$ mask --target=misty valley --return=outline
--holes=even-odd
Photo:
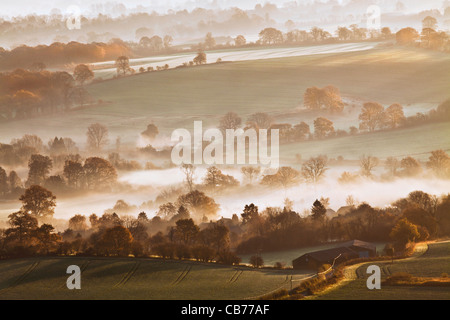
[[[102,4],[68,12],[45,0],[40,12],[0,14],[0,299],[240,300],[375,299],[450,299],[449,265],[450,261],[450,8],[448,1],[421,2],[412,0],[375,4],[356,1],[299,1],[285,4],[196,2],[160,5]],[[68,290],[65,284],[67,267],[75,265],[82,280],[81,290]],[[375,265],[380,277],[376,291],[366,287],[367,268]],[[188,304],[183,313],[212,315],[216,309]],[[15,7],[0,4],[5,13]]]

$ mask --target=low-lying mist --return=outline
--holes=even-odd
[[[364,202],[376,207],[384,207],[399,199],[407,196],[410,192],[419,190],[439,196],[450,192],[450,180],[415,178],[399,178],[386,182],[364,179],[357,183],[342,184],[337,181],[343,171],[350,169],[345,167],[333,167],[328,171],[325,179],[316,185],[303,183],[285,189],[262,186],[257,183],[251,186],[246,186],[243,180],[241,172],[237,169],[222,169],[223,173],[232,175],[241,182],[241,186],[221,192],[207,192],[220,206],[218,217],[231,218],[233,214],[241,214],[245,205],[253,203],[259,207],[261,211],[267,207],[283,207],[286,197],[293,202],[293,210],[305,215],[307,209],[309,211],[314,201],[322,197],[329,198],[329,208],[336,211],[341,207],[347,205],[347,199],[350,195],[355,200],[356,204]],[[146,170],[122,174],[119,178],[120,183],[130,185],[122,191],[108,194],[101,193],[70,198],[57,199],[57,205],[54,218],[59,219],[68,219],[76,214],[89,215],[93,213],[102,214],[107,210],[113,208],[118,200],[123,200],[131,206],[135,206],[132,212],[125,213],[136,217],[140,211],[145,211],[150,218],[155,215],[158,209],[158,204],[151,208],[142,208],[142,204],[149,201],[154,201],[161,191],[174,187],[184,187],[184,175],[178,167],[164,170]],[[0,205],[0,219],[5,220],[13,208],[21,206],[18,201],[15,205],[11,203]],[[195,184],[201,184],[206,173],[206,168],[197,168],[195,172]],[[357,167],[353,167],[354,172]]]

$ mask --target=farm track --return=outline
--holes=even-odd
[[[40,260],[36,260],[38,261],[33,262],[33,264],[29,266],[25,272],[18,278],[8,287],[4,289],[0,290],[0,295],[8,291],[9,290],[14,288],[21,284],[38,266],[40,264]]]
[[[178,278],[170,285],[174,286],[177,285],[183,281],[191,270],[192,269],[192,265],[188,265],[190,266],[186,266],[182,273],[178,276]]]
[[[115,283],[114,288],[120,288],[126,285],[126,284],[134,275],[140,266],[141,264],[141,262],[136,262],[133,266],[131,270],[123,276],[121,280],[116,284]]]
[[[236,270],[236,271],[228,282],[228,284],[232,284],[238,281],[238,280],[243,273],[245,271],[241,270]]]
[[[344,279],[326,289],[322,292],[315,296],[308,297],[312,299],[323,296],[327,294],[332,291],[337,290],[350,282],[357,280],[366,279],[367,276],[361,266],[365,265],[370,264],[369,262],[365,262],[345,267],[343,271],[344,275]],[[394,261],[401,262],[408,261],[417,259],[422,257],[428,252],[429,248],[428,243],[418,243],[413,253],[410,257],[402,259],[396,260]],[[388,261],[374,261],[371,263],[380,265],[382,264],[381,268],[381,272],[386,276],[393,275]]]

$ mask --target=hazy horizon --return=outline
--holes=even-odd
[[[166,13],[170,10],[192,10],[196,8],[217,9],[225,9],[235,7],[245,10],[249,10],[254,9],[257,4],[263,5],[267,3],[275,4],[278,8],[311,5],[318,2],[313,0],[300,0],[296,1],[276,0],[267,1],[263,0],[182,0],[153,0],[141,1],[135,0],[121,1],[99,0],[90,1],[84,0],[49,0],[37,2],[30,0],[18,0],[20,1],[10,2],[0,4],[0,17],[13,17],[24,16],[32,14],[45,15],[52,13],[52,10],[59,10],[60,13],[65,14],[71,5],[80,7],[81,13],[87,16],[95,16],[101,13],[116,16],[126,13],[127,14],[135,12],[150,12],[154,11],[161,14]],[[424,10],[439,9],[442,13],[444,7],[449,5],[449,0],[434,0],[428,1],[408,0],[398,1],[394,3],[391,1],[381,0],[369,2],[365,0],[329,0],[319,3],[330,5],[355,5],[364,4],[368,5],[373,4],[379,5],[388,12],[400,2],[404,4],[404,13],[418,13]]]

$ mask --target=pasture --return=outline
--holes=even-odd
[[[279,288],[289,288],[291,278],[297,280],[307,275],[289,270],[252,269],[245,267],[229,267],[220,265],[180,261],[167,261],[156,259],[85,258],[56,258],[41,258],[0,261],[0,299],[87,299],[91,300],[104,299],[114,299],[137,300],[143,299],[160,300],[194,300],[198,299],[219,300],[243,299],[254,298]],[[81,280],[81,290],[69,290],[66,286],[67,275],[66,270],[69,265],[77,265],[82,269]]]

